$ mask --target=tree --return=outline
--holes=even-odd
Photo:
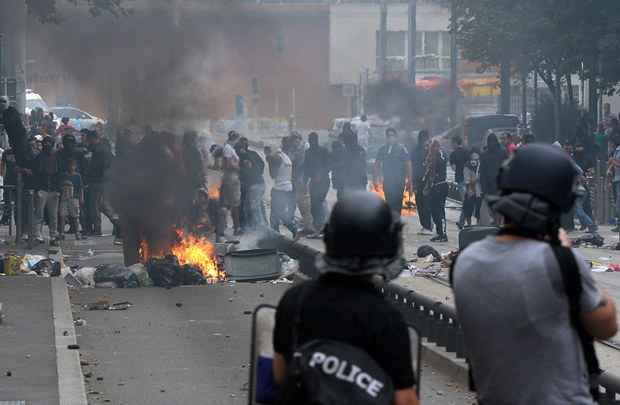
[[[130,11],[126,6],[127,0],[65,0],[65,2],[75,5],[84,4],[88,6],[90,12],[94,17],[104,13],[108,13],[115,16],[127,15]],[[58,4],[57,0],[25,0],[30,13],[42,22],[60,22],[60,17],[58,10]]]
[[[604,92],[611,92],[620,79],[620,69],[617,62],[620,57],[620,46],[617,29],[619,22],[620,2],[613,0],[522,0],[515,2],[508,0],[461,0],[459,4],[459,15],[457,19],[457,27],[466,58],[482,63],[484,67],[501,64],[508,60],[517,64],[522,72],[536,71],[549,88],[554,101],[555,139],[560,139],[562,131],[561,111],[563,87],[567,85],[567,94],[572,95],[572,75],[579,73],[583,78],[590,79],[594,97]],[[570,96],[568,102],[572,104],[573,100]]]

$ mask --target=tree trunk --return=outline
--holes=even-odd
[[[555,76],[555,84],[552,90],[553,94],[554,114],[554,141],[560,141],[561,135],[561,118],[562,96],[561,77],[558,73]]]
[[[500,111],[498,111],[502,114],[510,114],[511,110],[511,64],[509,59],[505,58],[500,67],[500,84],[501,90]]]

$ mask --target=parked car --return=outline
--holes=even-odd
[[[448,130],[441,135],[448,144],[450,139],[456,135],[461,136],[467,146],[474,148],[479,148],[483,146],[489,131],[493,131],[499,135],[503,135],[503,132],[510,132],[514,134],[518,134],[518,130],[520,123],[519,119],[516,115],[508,114],[487,114],[483,115],[473,115],[466,118],[463,125],[459,125]]]
[[[29,115],[34,109],[39,108],[43,109],[44,113],[49,111],[49,106],[42,97],[42,96],[30,89],[26,89],[26,102],[25,113]]]
[[[61,106],[59,107],[53,107],[48,110],[56,116],[57,125],[60,125],[61,118],[69,118],[72,126],[78,130],[83,129],[89,129],[100,123],[105,124],[104,120],[89,113],[70,106]]]

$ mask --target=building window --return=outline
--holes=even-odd
[[[439,55],[439,32],[432,32],[428,31],[430,32],[425,32],[424,39],[424,55]]]
[[[442,43],[441,52],[441,56],[444,57],[450,58],[451,52],[451,33],[449,32],[443,32],[441,33]]]
[[[407,31],[387,31],[387,39],[386,58],[404,58],[406,55],[406,45]],[[380,46],[381,42],[380,35],[380,31],[376,31],[376,54],[378,58],[380,55]]]

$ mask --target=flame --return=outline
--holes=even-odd
[[[215,200],[219,200],[220,196],[220,185],[210,185],[208,188],[208,193],[209,199]]]
[[[406,188],[403,195],[401,215],[405,217],[411,217],[416,216],[416,206],[415,197],[414,193],[410,193]],[[374,184],[372,187],[372,192],[374,193],[384,200],[386,199],[383,184]]]
[[[199,268],[209,283],[220,281],[226,279],[226,274],[219,266],[215,257],[215,246],[205,237],[201,237],[189,234],[186,234],[182,231],[177,231],[179,242],[175,245],[171,247],[171,251],[178,259],[181,265],[188,264]]]
[[[146,263],[150,256],[149,248],[148,244],[146,240],[142,239],[139,244],[138,253],[138,257],[141,263]]]

